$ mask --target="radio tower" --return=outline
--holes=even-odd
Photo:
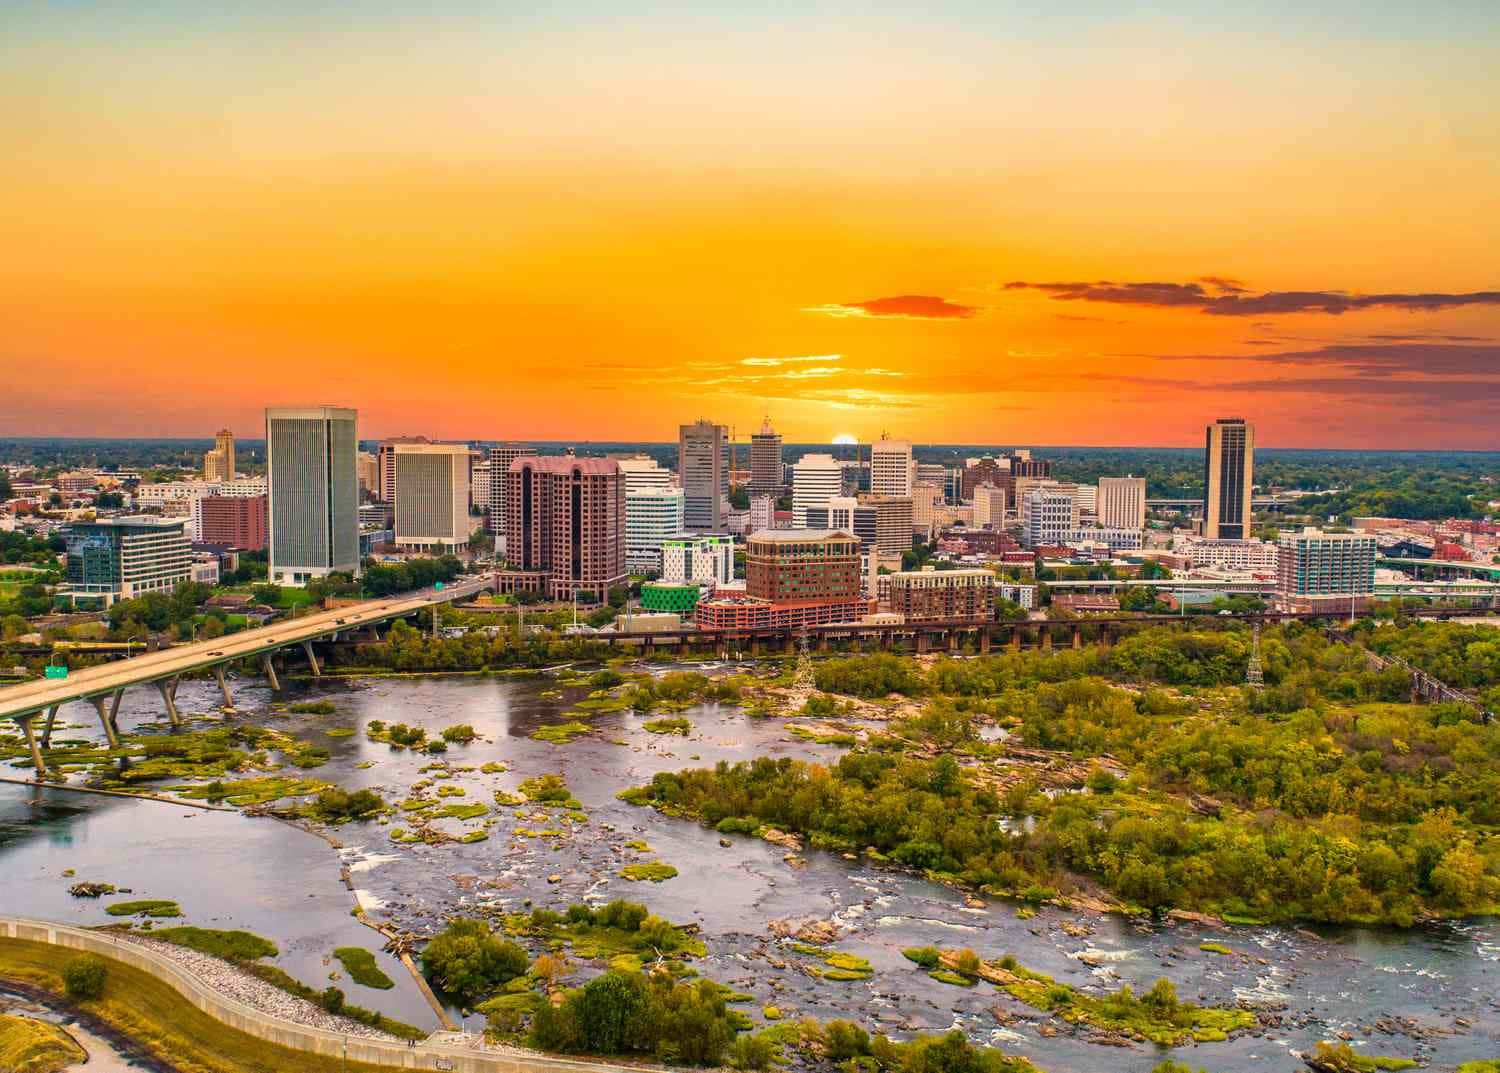
[[[1247,664],[1246,677],[1246,685],[1252,687],[1263,687],[1263,669],[1260,656],[1260,628],[1261,624],[1258,619],[1253,625],[1252,642],[1252,650]]]

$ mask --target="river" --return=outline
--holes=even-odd
[[[452,801],[486,803],[532,774],[560,773],[589,814],[562,836],[525,837],[514,829],[539,827],[523,809],[493,809],[487,841],[434,845],[392,842],[390,825],[347,825],[335,832],[344,850],[275,820],[0,784],[0,875],[5,911],[82,924],[110,923],[102,901],[72,898],[66,888],[77,880],[103,881],[181,903],[188,924],[251,930],[278,943],[277,965],[319,987],[340,967],[329,958],[337,945],[381,946],[381,937],[355,921],[339,868],[345,864],[368,912],[419,932],[477,905],[511,909],[622,897],[644,902],[662,917],[699,924],[708,948],[702,974],[756,997],[742,1007],[759,1022],[761,1006],[774,1003],[786,1016],[850,1017],[895,1035],[960,1027],[974,1039],[1025,1055],[1049,1073],[1145,1073],[1166,1056],[1219,1073],[1301,1068],[1292,1054],[1344,1033],[1365,1053],[1415,1058],[1439,1068],[1500,1055],[1500,922],[1488,919],[1408,930],[1166,926],[1048,908],[1026,921],[1001,899],[975,905],[957,891],[868,862],[810,850],[791,863],[782,847],[734,835],[726,848],[714,831],[621,802],[614,795],[658,772],[764,755],[833,759],[841,750],[790,737],[779,719],[752,718],[733,706],[703,704],[684,713],[694,727],[687,738],[652,734],[632,711],[587,718],[594,731],[565,745],[531,739],[539,725],[561,721],[585,688],[558,689],[549,679],[456,676],[294,682],[294,699],[331,698],[338,709],[329,715],[269,715],[270,693],[253,679],[235,683],[242,712],[330,749],[331,762],[307,774],[351,787],[368,786],[399,802],[433,759],[369,742],[363,728],[372,719],[421,725],[433,736],[453,723],[471,723],[480,739],[447,752],[449,765],[474,768],[437,784],[466,790]],[[1145,989],[1165,975],[1184,999],[1230,1005],[1239,1000],[1277,1007],[1273,1023],[1257,1034],[1174,1049],[1106,1047],[1036,1014],[987,984],[965,989],[932,981],[901,956],[903,946],[970,947],[988,959],[1011,953],[1024,965],[1081,987]],[[834,920],[841,934],[834,948],[867,958],[876,971],[869,979],[834,983],[797,970],[809,962],[771,934],[771,920]],[[437,1020],[398,960],[377,954],[396,988],[381,992],[340,980],[350,1000],[430,1029]],[[160,725],[155,695],[140,689],[124,699],[121,726]],[[680,875],[661,884],[620,878],[622,863],[656,859],[674,865]],[[218,691],[209,683],[184,682],[178,698],[184,712],[212,713]],[[62,713],[76,725],[58,736],[92,736],[92,707],[74,704]],[[1235,950],[1229,957],[1200,951],[1203,941]],[[457,834],[485,821],[443,821]],[[504,774],[476,770],[488,761],[507,765]],[[624,848],[633,839],[649,843],[649,853]]]

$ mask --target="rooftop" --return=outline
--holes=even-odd
[[[857,539],[842,530],[818,529],[778,529],[774,530],[759,530],[749,535],[748,540],[775,542],[807,542],[837,538],[846,541],[853,541]]]
[[[617,460],[601,458],[587,458],[563,455],[525,455],[513,459],[510,465],[510,472],[517,472],[525,466],[546,473],[566,476],[576,469],[584,476],[608,476],[621,473]]]

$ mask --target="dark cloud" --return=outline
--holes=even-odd
[[[902,295],[864,301],[836,304],[810,308],[806,311],[838,317],[858,317],[924,319],[968,319],[978,314],[980,308],[960,304],[941,297],[921,295]]]
[[[1360,295],[1328,290],[1251,293],[1238,286],[1238,282],[1220,277],[1203,277],[1204,282],[1181,283],[1159,282],[1012,282],[1005,285],[1006,290],[1030,289],[1045,292],[1057,300],[1190,309],[1217,316],[1260,316],[1295,313],[1315,313],[1333,315],[1368,309],[1385,308],[1414,312],[1442,310],[1473,305],[1500,305],[1500,291],[1486,291],[1461,294],[1433,293],[1393,293]]]
[[[1418,407],[1490,407],[1500,402],[1500,380],[1452,379],[1431,379],[1419,380],[1382,378],[1335,377],[1311,379],[1278,378],[1232,382],[1204,386],[1221,391],[1249,394],[1316,394],[1363,400],[1380,400],[1403,403]]]
[[[1500,344],[1457,344],[1410,342],[1392,343],[1329,344],[1314,348],[1229,355],[1150,355],[1167,360],[1189,360],[1334,367],[1366,375],[1495,376],[1500,383]]]

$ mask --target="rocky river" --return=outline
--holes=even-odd
[[[759,1023],[765,1004],[789,1016],[847,1017],[896,1036],[959,1027],[973,1038],[1028,1057],[1049,1073],[1145,1073],[1166,1056],[1218,1073],[1300,1069],[1295,1053],[1343,1037],[1364,1053],[1413,1058],[1439,1069],[1500,1054],[1500,922],[1488,919],[1408,930],[1162,925],[1048,907],[1022,920],[1011,902],[985,901],[868,861],[810,850],[789,856],[787,848],[746,836],[728,836],[616,800],[616,793],[661,771],[767,755],[835,759],[841,749],[799,740],[778,719],[750,717],[736,707],[708,703],[681,713],[693,724],[687,737],[649,733],[636,712],[599,713],[587,719],[591,732],[562,745],[532,739],[537,727],[563,721],[587,690],[536,677],[375,677],[292,683],[292,700],[331,699],[332,714],[272,713],[269,690],[253,679],[236,683],[237,719],[262,722],[329,749],[331,761],[305,774],[352,788],[368,786],[399,803],[435,758],[366,740],[371,719],[423,726],[431,737],[452,724],[472,724],[479,738],[448,750],[447,801],[491,805],[487,818],[436,820],[456,836],[485,830],[483,841],[430,844],[392,840],[402,821],[346,825],[333,833],[343,849],[275,819],[0,784],[0,901],[5,912],[86,924],[114,922],[100,901],[68,895],[77,879],[111,883],[144,898],[175,899],[191,925],[254,931],[279,945],[275,964],[315,987],[341,972],[330,952],[348,944],[379,951],[383,938],[350,916],[356,897],[372,916],[421,934],[477,906],[510,909],[627,897],[676,922],[698,924],[709,954],[696,964],[703,974],[755,997],[741,1007]],[[988,984],[960,988],[930,979],[900,954],[902,947],[970,947],[987,959],[1013,953],[1022,964],[1081,987],[1145,989],[1165,975],[1185,1000],[1255,1007],[1263,1024],[1255,1034],[1168,1050],[1097,1039],[1021,1005]],[[545,772],[560,774],[587,811],[587,821],[540,825],[524,808],[494,808],[493,793]],[[818,920],[837,930],[832,948],[867,958],[875,972],[867,979],[834,982],[802,971],[811,962],[775,932]],[[383,992],[339,979],[350,1000],[429,1029],[436,1018],[399,960],[380,952],[378,962],[397,987]],[[122,728],[150,724],[164,733],[154,691],[138,690],[124,698]],[[217,690],[209,683],[184,682],[178,698],[183,710],[216,719]],[[679,874],[663,883],[633,882],[619,876],[625,863],[670,863]],[[89,706],[63,710],[67,737],[98,736]],[[1202,951],[1205,941],[1228,947],[1230,955]]]

